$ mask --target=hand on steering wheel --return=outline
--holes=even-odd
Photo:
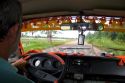
[[[22,55],[24,57],[22,58],[21,58],[13,63],[12,64],[12,65],[21,70],[25,70],[25,68],[27,61],[26,60],[31,57],[29,55],[32,53],[39,53],[43,51],[37,50],[31,50],[27,52]]]
[[[55,54],[53,53],[38,53],[36,54],[31,54],[27,61],[27,63],[30,65],[27,65],[27,69],[29,74],[31,77],[32,78],[36,80],[34,81],[40,82],[44,81],[49,82],[58,83],[58,82],[61,78],[64,72],[65,63],[64,60]]]

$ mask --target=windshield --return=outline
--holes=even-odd
[[[27,51],[35,49],[42,50],[44,52],[58,52],[73,53],[84,53],[88,55],[90,55],[90,51],[91,52],[92,52],[92,49],[91,50],[92,46],[90,45],[78,45],[78,33],[79,35],[78,31],[69,31],[71,30],[67,31],[58,30],[56,31],[42,31],[30,32],[26,32],[22,33],[22,39],[21,37],[23,45],[25,51]],[[92,54],[94,53],[91,53]]]
[[[116,55],[124,55],[125,53],[124,47],[125,43],[124,42],[125,38],[125,34],[121,33],[108,32],[90,31],[86,31],[84,32],[85,38],[83,41],[84,41],[84,45],[78,45],[78,40],[79,32],[77,30],[73,31],[69,30],[68,31],[60,30],[55,30],[51,31],[40,31],[26,32],[22,32],[22,38],[21,38],[25,53],[26,52],[30,50],[40,50],[44,52],[57,52],[74,53],[78,53],[83,54],[87,56],[98,56],[102,53],[108,53]]]
[[[100,54],[106,53],[114,55],[124,55],[125,53],[124,45],[125,45],[124,40],[125,42],[125,34],[122,32],[125,32],[125,19],[121,17],[115,17],[95,16],[60,16],[58,17],[52,17],[32,19],[27,21],[23,22],[22,27],[23,25],[22,32],[22,41],[25,53],[26,52],[30,50],[40,50],[44,52],[56,52],[75,53],[79,54],[77,53],[83,54],[89,56],[100,56]],[[29,31],[30,32],[25,32],[25,31]]]
[[[66,31],[58,30],[54,30],[56,31],[39,31],[27,32],[23,32],[22,35],[21,39],[24,49],[25,53],[26,52],[30,50],[40,50],[44,52],[57,52],[74,53],[80,53],[89,56],[98,56],[102,53],[108,53],[118,55],[123,55],[125,54],[124,49],[124,41],[125,37],[123,33],[106,32],[92,31],[88,31],[84,32],[85,36],[84,45],[78,45],[78,38],[79,32],[77,30],[73,31],[70,30]]]

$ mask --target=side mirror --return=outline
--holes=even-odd
[[[81,34],[79,34],[78,39],[78,45],[84,45],[85,35]]]

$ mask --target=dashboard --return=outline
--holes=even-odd
[[[66,64],[66,70],[65,68],[66,74],[66,78],[77,80],[88,80],[109,81],[114,83],[115,82],[125,82],[124,78],[125,76],[125,66],[120,66],[118,65],[119,61],[119,59],[115,58],[110,58],[102,56],[103,57],[99,56],[101,57],[97,56],[70,56],[73,54],[71,54],[61,57],[65,60]]]
[[[118,64],[120,60],[116,58],[112,58],[101,56],[75,56],[72,54],[66,54],[62,56],[63,55],[57,54],[59,56],[65,61],[65,70],[64,68],[65,74],[63,79],[65,80],[69,79],[67,80],[85,81],[91,80],[95,81],[108,81],[110,83],[114,83],[125,82],[125,78],[124,80],[125,74],[125,66],[119,66]],[[41,59],[41,57],[37,57],[35,58],[30,62],[36,67],[38,67],[41,63],[41,66],[45,66],[43,67],[47,69],[50,70],[48,69],[55,71],[57,70],[55,69],[61,69],[61,64],[55,60],[53,59],[47,60],[46,57],[45,57]],[[98,82],[100,83],[102,82]]]

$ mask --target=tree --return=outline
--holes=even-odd
[[[56,31],[48,30],[46,31],[41,31],[41,34],[43,34],[43,33],[47,35],[47,38],[50,43],[52,43],[53,34],[56,34],[58,32]]]

